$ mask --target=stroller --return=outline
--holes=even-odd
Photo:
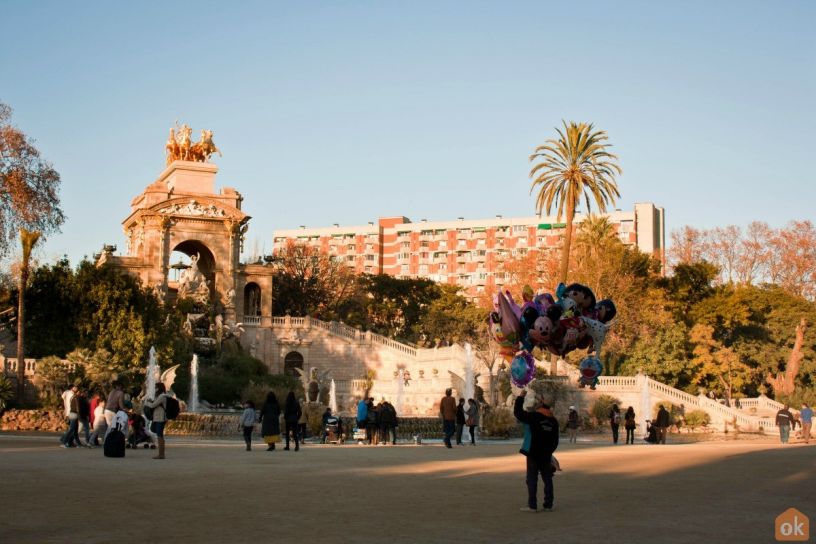
[[[652,425],[650,420],[646,420],[647,428],[647,433],[645,437],[644,436],[645,441],[652,444],[656,444],[658,441],[657,433],[657,429]]]
[[[146,429],[146,421],[143,415],[133,413],[129,415],[130,433],[129,431],[126,448],[135,449],[142,443],[145,449],[155,449],[156,447],[151,436],[148,433]]]
[[[328,443],[343,444],[345,440],[345,437],[342,430],[342,422],[340,418],[336,416],[331,416],[326,419],[323,431],[322,443]]]

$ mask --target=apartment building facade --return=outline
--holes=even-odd
[[[274,251],[278,251],[290,241],[311,245],[339,259],[359,273],[392,275],[403,278],[428,278],[434,281],[461,286],[470,298],[503,283],[506,279],[500,265],[506,260],[560,246],[566,227],[554,217],[526,217],[506,218],[499,216],[489,219],[411,222],[406,216],[380,218],[363,226],[340,226],[278,230],[274,232]],[[621,241],[665,262],[665,222],[664,209],[651,203],[637,203],[632,211],[616,210],[607,214]],[[576,226],[586,218],[578,213],[575,219]]]

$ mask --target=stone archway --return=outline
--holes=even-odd
[[[192,239],[188,239],[177,244],[171,248],[171,253],[180,253],[187,256],[191,260],[195,260],[194,265],[204,278],[207,289],[207,302],[212,302],[215,298],[214,288],[216,285],[216,260],[214,255],[207,245],[198,240]],[[191,274],[193,268],[187,268],[182,271],[182,276],[175,281],[168,281],[168,290],[172,297],[178,296],[179,290],[184,280],[183,274]]]
[[[287,353],[284,359],[284,366],[283,373],[297,378],[301,377],[295,369],[303,370],[304,358],[298,351],[292,351]]]
[[[262,315],[261,306],[262,295],[260,286],[254,282],[249,282],[244,289],[244,321],[248,318],[258,318]]]

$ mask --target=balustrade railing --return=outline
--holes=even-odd
[[[243,324],[246,325],[254,325],[252,326],[259,325],[261,322],[261,316],[255,316],[245,315],[243,318]]]

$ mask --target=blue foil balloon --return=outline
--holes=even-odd
[[[527,350],[516,354],[510,365],[510,374],[512,383],[518,387],[523,387],[533,380],[535,373],[535,361],[532,355]]]

